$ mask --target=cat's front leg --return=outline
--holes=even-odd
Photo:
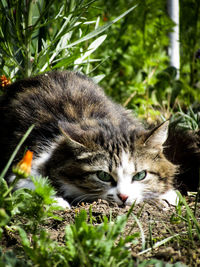
[[[64,209],[68,208],[69,210],[71,208],[69,202],[64,199],[61,197],[54,197],[54,198],[56,201],[59,207],[62,207]]]
[[[179,198],[175,190],[173,189],[171,189],[169,190],[163,194],[161,195],[160,195],[159,199],[160,203],[162,203],[163,204],[165,208],[169,208],[171,206],[177,206],[178,202],[179,202]]]

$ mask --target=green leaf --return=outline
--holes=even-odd
[[[5,197],[4,196],[4,195],[9,189],[6,181],[2,178],[1,180],[0,178],[0,208],[6,209],[5,210],[7,214],[8,212],[8,215],[11,215],[13,208],[13,204],[11,196],[9,195]]]
[[[92,80],[97,84],[102,80],[104,80],[102,79],[106,76],[104,74],[100,74],[102,75],[99,75],[92,77]]]
[[[65,49],[72,47],[80,43],[90,39],[100,34],[105,31],[113,24],[125,16],[129,13],[134,9],[136,8],[136,5],[132,7],[110,22],[109,22],[103,26],[99,27],[85,36],[74,42],[66,46]]]
[[[86,52],[79,58],[73,63],[76,64],[80,64],[88,57],[103,43],[107,36],[108,35],[103,34],[105,35],[103,35],[99,37],[94,41],[90,44]]]
[[[22,241],[22,245],[25,247],[30,247],[30,242],[28,237],[27,234],[24,229],[18,226],[17,229],[18,230]]]
[[[9,222],[10,218],[6,212],[5,209],[1,208],[0,209],[0,227],[4,226]]]

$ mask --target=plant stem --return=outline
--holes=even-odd
[[[27,77],[31,76],[32,71],[31,56],[31,35],[32,27],[31,29],[32,23],[32,14],[33,4],[33,0],[27,0],[26,3],[27,8],[27,12],[26,16],[27,16],[25,20],[25,42],[26,46],[25,57],[25,76]]]
[[[7,172],[9,168],[12,163],[12,162],[20,148],[28,136],[32,130],[34,126],[33,124],[27,131],[25,135],[23,137],[20,142],[17,146],[10,158],[6,166],[0,175],[0,180],[4,178],[6,173]]]
[[[16,176],[12,183],[11,184],[6,192],[4,193],[3,198],[6,198],[14,188],[15,186],[21,178],[22,177]]]

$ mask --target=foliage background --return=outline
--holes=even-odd
[[[176,80],[176,69],[170,67],[168,54],[169,38],[169,32],[173,30],[173,23],[170,19],[167,12],[167,0],[117,0],[95,0],[91,1],[75,0],[62,1],[54,0],[46,1],[42,0],[32,1],[9,1],[1,0],[1,11],[0,18],[1,22],[0,37],[0,65],[1,73],[14,80],[37,74],[54,69],[75,69],[84,72],[92,77],[96,76],[96,81],[100,81],[104,77],[100,84],[105,88],[106,92],[116,100],[129,108],[133,109],[135,113],[151,122],[160,119],[161,115],[168,119],[174,112],[179,110],[178,105],[184,110],[190,105],[198,110],[200,99],[200,84],[199,80],[200,70],[200,2],[196,0],[180,0],[180,37],[181,57],[180,80]],[[135,9],[110,27],[109,23],[126,11],[137,4]],[[109,26],[99,31],[100,27]]]
[[[194,108],[200,100],[200,85],[199,81],[200,71],[200,36],[200,2],[192,0],[180,1],[180,54],[181,59],[180,80],[176,80],[176,70],[169,65],[168,47],[169,45],[169,32],[173,30],[173,23],[168,16],[167,7],[167,0],[162,0],[156,1],[152,0],[138,1],[128,1],[118,1],[118,5],[115,5],[115,1],[103,1],[104,11],[103,18],[107,20],[111,19],[133,3],[138,3],[137,8],[122,20],[112,26],[112,30],[104,43],[98,51],[104,58],[108,57],[108,59],[99,69],[106,74],[102,84],[106,91],[120,102],[136,111],[141,116],[151,120],[156,119],[160,112],[166,117],[169,117],[173,112],[178,110],[178,104],[185,108],[192,104]],[[108,47],[112,49],[105,49]]]

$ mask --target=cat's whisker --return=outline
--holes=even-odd
[[[112,196],[107,196],[106,200],[107,199],[109,201],[113,201],[114,199],[114,197]]]
[[[94,200],[96,200],[101,197],[100,196],[99,194],[90,193],[86,193],[88,194],[84,194],[77,197],[73,199],[73,202],[72,200],[71,205],[76,204],[74,203],[79,203],[86,200],[91,200],[89,201]]]

